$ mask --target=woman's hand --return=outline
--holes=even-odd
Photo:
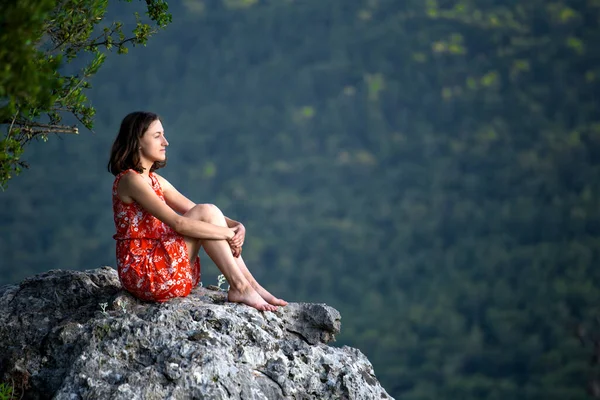
[[[231,247],[232,253],[235,258],[241,257],[240,256],[242,252],[242,248],[240,247]]]
[[[242,247],[244,243],[246,230],[245,229],[244,225],[241,223],[239,223],[229,228],[233,230],[235,234],[233,238],[229,240],[230,245],[232,248],[237,247]]]
[[[243,224],[238,223],[229,229],[234,230],[234,235],[228,242],[231,248],[233,256],[237,258],[241,255],[242,247],[244,243],[245,237],[245,228]]]

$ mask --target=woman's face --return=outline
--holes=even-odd
[[[150,124],[150,125],[146,132],[142,136],[140,140],[140,159],[145,159],[152,162],[161,161],[165,161],[166,157],[166,148],[169,144],[165,137],[163,127],[160,120],[156,120]]]

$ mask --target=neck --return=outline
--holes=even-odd
[[[142,175],[149,176],[150,170],[153,164],[153,162],[148,160],[142,159],[140,159],[140,164],[143,169]]]

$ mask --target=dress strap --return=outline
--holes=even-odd
[[[152,186],[155,187],[162,193],[162,188],[158,179],[155,173],[151,172],[149,174],[152,182]]]

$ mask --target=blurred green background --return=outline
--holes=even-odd
[[[169,143],[169,166],[159,172],[195,202],[216,203],[227,215],[244,223],[248,229],[244,255],[261,284],[290,301],[325,302],[342,312],[342,331],[336,344],[357,347],[368,356],[382,385],[395,398],[405,400],[446,399],[585,399],[588,382],[598,373],[574,332],[580,324],[593,331],[600,303],[600,0],[475,1],[471,0],[186,0],[169,2],[174,22],[142,47],[131,48],[128,55],[111,55],[93,81],[89,96],[97,111],[94,133],[50,137],[47,143],[33,143],[23,157],[32,165],[0,193],[0,284],[15,283],[30,275],[55,268],[81,270],[107,265],[115,267],[111,197],[112,175],[106,171],[109,150],[122,118],[131,111],[146,110],[161,114]],[[203,284],[216,284],[218,272],[203,253]],[[116,3],[109,8],[115,16],[132,14],[125,4]]]

